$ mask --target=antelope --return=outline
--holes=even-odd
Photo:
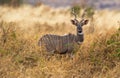
[[[70,33],[66,35],[62,36],[57,35],[47,34],[41,37],[38,43],[39,47],[40,46],[46,47],[44,48],[48,51],[46,52],[55,53],[62,54],[72,52],[73,51],[75,47],[73,46],[77,45],[81,45],[81,44],[84,40],[83,26],[87,24],[88,22],[88,20],[85,20],[84,17],[84,13],[82,14],[82,18],[79,22],[79,20],[77,20],[77,15],[73,10],[72,14],[73,14],[75,18],[71,20],[71,22],[75,27],[76,25],[76,29],[77,31],[76,35]]]

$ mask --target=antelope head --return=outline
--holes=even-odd
[[[77,15],[73,9],[72,14],[73,14],[75,18],[72,20],[71,19],[72,24],[76,26],[79,33],[82,32],[82,27],[88,23],[88,20],[84,19],[85,14],[85,10],[83,13],[81,17],[82,19],[81,20],[77,20]]]

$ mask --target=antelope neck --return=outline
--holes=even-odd
[[[84,40],[84,34],[81,27],[80,31],[77,27],[77,41],[79,42],[83,42]]]

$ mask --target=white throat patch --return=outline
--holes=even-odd
[[[82,32],[80,33],[77,34],[79,35],[83,35],[85,33]]]

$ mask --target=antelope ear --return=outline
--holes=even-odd
[[[71,20],[71,23],[74,25],[78,24],[77,23],[77,21],[75,20]]]
[[[89,20],[84,20],[83,25],[89,24],[88,23]]]

